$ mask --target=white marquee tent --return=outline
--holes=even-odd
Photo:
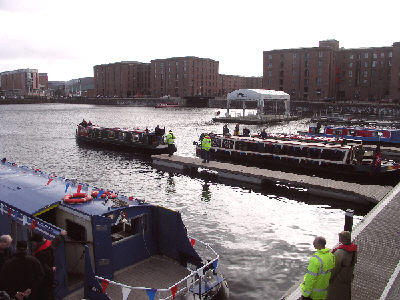
[[[261,89],[240,89],[228,93],[227,98],[227,117],[229,114],[230,104],[232,100],[238,100],[243,102],[243,115],[245,117],[246,101],[257,101],[257,116],[261,119],[263,114],[264,106],[264,101],[284,101],[285,107],[285,116],[290,116],[290,95],[282,91],[269,90]]]

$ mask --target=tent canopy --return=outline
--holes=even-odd
[[[227,111],[226,116],[229,116],[230,102],[233,100],[243,101],[243,115],[245,117],[246,101],[257,101],[257,117],[261,119],[263,114],[264,106],[264,100],[271,101],[283,101],[285,105],[285,115],[288,116],[290,115],[290,95],[282,91],[269,90],[261,89],[240,89],[228,93],[227,98]],[[277,110],[277,104],[275,109]]]
[[[247,101],[268,100],[290,100],[290,95],[282,91],[269,90],[261,89],[239,89],[228,93],[227,98],[229,100],[240,100]]]

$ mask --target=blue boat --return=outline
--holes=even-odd
[[[382,145],[389,146],[393,146],[397,147],[400,146],[400,129],[386,128],[373,127],[343,126],[322,125],[319,123],[310,123],[309,128],[308,135],[313,136],[322,137],[339,138],[349,140],[354,140],[363,141],[364,144],[376,144],[380,143]]]
[[[179,212],[158,206],[152,205],[134,197],[123,196],[113,192],[60,177],[3,160],[0,166],[0,234],[10,234],[13,238],[14,247],[17,240],[28,240],[33,232],[41,232],[46,239],[52,240],[63,230],[67,231],[65,242],[56,247],[55,298],[60,299],[173,299],[177,297],[208,299],[227,299],[229,295],[227,284],[219,270],[219,255],[207,244],[188,236]]]

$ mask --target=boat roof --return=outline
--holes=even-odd
[[[350,145],[341,145],[340,142],[333,144],[332,143],[328,144],[324,143],[327,141],[320,141],[319,139],[315,139],[315,141],[310,141],[294,140],[296,139],[290,140],[283,140],[279,138],[268,137],[265,139],[254,137],[248,137],[234,136],[226,137],[221,134],[214,135],[220,138],[228,138],[236,140],[241,140],[246,142],[255,143],[274,143],[284,145],[288,145],[302,147],[319,147],[327,149],[331,148],[334,149],[340,148],[343,149],[350,149],[353,147]]]
[[[86,203],[78,204],[69,204],[62,201],[63,197],[68,194],[77,192],[78,185],[82,186],[81,192],[90,194],[92,190],[98,190],[98,188],[80,183],[76,183],[63,177],[59,177],[23,166],[19,166],[14,163],[6,162],[0,164],[0,201],[30,215],[37,215],[59,205],[61,205],[90,216],[97,215],[103,215],[122,208],[147,205],[141,200],[135,198],[118,195],[118,199],[121,201],[119,206],[111,207],[114,202],[109,199],[106,204],[104,198],[95,199]]]
[[[101,130],[120,131],[126,132],[139,133],[143,133],[147,130],[145,130],[138,128],[134,129],[124,128],[117,128],[119,127],[113,128],[101,127],[97,125],[93,125],[91,126],[87,126],[86,128],[96,129]],[[149,132],[152,130],[148,130]],[[81,126],[80,124],[79,126]]]

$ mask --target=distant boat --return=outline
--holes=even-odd
[[[158,104],[157,104],[153,107],[158,108],[165,108],[173,107],[177,107],[181,106],[177,103],[160,103]]]
[[[86,126],[78,125],[76,132],[76,141],[89,145],[107,148],[111,148],[114,150],[120,150],[138,153],[149,154],[157,154],[168,153],[168,146],[164,141],[164,131],[160,134],[147,129],[143,130],[139,129],[115,128],[107,128],[96,126]]]

